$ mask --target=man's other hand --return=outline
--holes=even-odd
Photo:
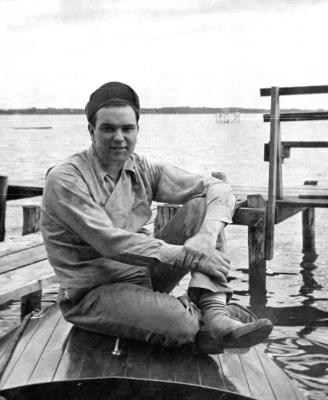
[[[226,283],[230,268],[230,258],[226,255],[218,250],[215,249],[216,242],[216,238],[212,235],[201,233],[199,233],[186,241],[178,258],[176,264],[179,266],[187,267],[191,270],[196,270],[202,272],[207,275],[212,276]]]

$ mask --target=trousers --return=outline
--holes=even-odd
[[[66,320],[83,329],[124,338],[129,338],[169,346],[181,346],[182,344],[193,343],[200,328],[201,318],[201,313],[196,305],[197,301],[195,295],[198,289],[205,289],[216,292],[232,294],[231,288],[225,283],[196,271],[192,271],[188,291],[191,296],[175,297],[169,294],[182,278],[188,273],[189,269],[164,264],[156,260],[147,268],[143,267],[135,274],[121,281],[92,288],[77,290],[78,295],[77,300],[73,298],[66,298],[63,291],[59,291],[59,305]],[[206,209],[205,197],[198,197],[189,201],[179,209],[175,215],[156,236],[168,243],[180,245],[198,232],[205,215]],[[226,243],[223,231],[218,237],[217,249],[226,253]],[[189,300],[194,296],[195,301]]]

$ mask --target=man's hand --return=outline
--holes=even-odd
[[[221,252],[215,249],[216,241],[216,236],[203,233],[199,233],[186,241],[177,260],[177,265],[187,267],[192,270],[196,270],[202,272],[207,275],[212,276],[225,282],[227,281],[227,277],[230,269],[230,258]]]

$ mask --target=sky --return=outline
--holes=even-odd
[[[328,27],[328,0],[0,0],[0,75],[1,79],[0,108],[55,107],[83,108],[91,92],[104,83],[110,81],[122,81],[132,86],[139,94],[142,107],[189,106],[227,107],[232,106],[269,108],[270,102],[268,97],[261,98],[258,91],[262,87],[281,86],[328,85],[328,53],[327,49]],[[281,103],[283,107],[328,108],[328,95],[286,96]]]

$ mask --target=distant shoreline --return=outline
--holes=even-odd
[[[253,108],[231,107],[163,107],[159,108],[141,108],[141,114],[211,114],[244,113],[255,114],[268,113],[271,111],[267,109]],[[25,115],[29,114],[44,115],[74,115],[85,114],[84,109],[70,108],[36,108],[19,109],[0,109],[0,115],[7,115],[20,114]],[[322,110],[289,109],[285,109],[281,112],[296,112],[319,111],[324,111]]]

